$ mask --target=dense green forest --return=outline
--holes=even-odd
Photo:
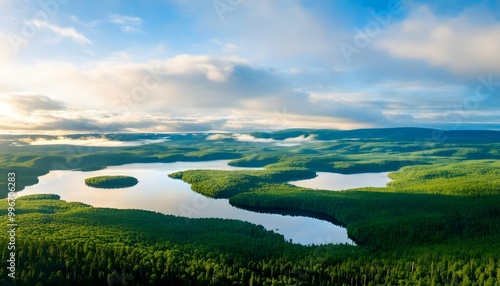
[[[112,165],[143,162],[164,162],[230,159],[233,166],[258,167],[263,169],[238,171],[192,170],[164,175],[190,182],[194,191],[215,198],[228,198],[231,204],[251,211],[311,216],[344,226],[357,245],[297,245],[262,227],[239,221],[218,219],[189,219],[145,211],[96,208],[79,203],[61,201],[57,195],[42,195],[23,197],[16,200],[17,244],[18,268],[15,281],[8,277],[6,268],[1,269],[1,285],[99,285],[107,285],[108,275],[129,277],[132,285],[500,285],[500,132],[480,131],[444,131],[412,128],[408,129],[372,129],[347,131],[325,130],[291,130],[268,133],[253,133],[253,137],[273,139],[267,143],[244,142],[229,138],[207,141],[207,134],[172,135],[169,142],[131,147],[33,146],[9,143],[20,139],[14,136],[4,136],[0,153],[1,169],[5,175],[0,178],[1,196],[7,197],[7,172],[16,172],[17,191],[37,182],[37,177],[51,170],[96,170]],[[319,172],[352,173],[390,171],[391,182],[385,188],[364,188],[341,191],[314,190],[289,185],[288,181],[314,177]],[[281,139],[309,135],[316,139],[285,147],[273,144]],[[149,138],[147,134],[114,134],[106,138],[127,141],[136,138]],[[1,215],[7,219],[7,200],[3,199]],[[7,249],[7,241],[2,238],[0,247]],[[7,260],[9,254],[5,250],[1,259]]]
[[[251,224],[233,220],[211,219],[189,219],[136,210],[120,210],[92,207],[79,203],[68,203],[54,198],[30,196],[18,199],[18,241],[16,246],[18,263],[17,285],[107,285],[107,276],[114,271],[131,274],[133,285],[365,285],[497,285],[500,274],[500,260],[498,256],[498,236],[484,235],[458,239],[451,238],[425,246],[396,247],[375,251],[367,247],[344,245],[303,246],[284,241],[283,237]],[[6,269],[0,269],[2,285],[11,285],[12,280],[6,275]],[[380,232],[381,239],[388,236],[388,232]],[[6,248],[6,241],[2,240],[1,247]],[[2,259],[6,260],[8,254],[3,253]],[[403,227],[411,231],[412,225]]]
[[[138,180],[133,177],[121,175],[115,176],[100,176],[88,178],[85,179],[85,184],[92,187],[99,188],[122,188],[131,187],[137,184]]]

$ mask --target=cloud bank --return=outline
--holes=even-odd
[[[210,1],[151,1],[129,5],[89,0],[95,9],[82,10],[77,1],[62,4],[45,19],[33,17],[41,8],[29,2],[1,2],[0,21],[0,133],[133,132],[218,131],[239,132],[293,128],[332,128],[345,129],[379,127],[413,126],[452,129],[500,129],[498,110],[500,86],[500,16],[493,2],[479,4],[466,1],[449,5],[441,1],[431,3],[423,0],[409,3],[382,28],[349,64],[343,56],[338,44],[353,39],[358,29],[364,29],[373,19],[373,11],[387,10],[387,3],[372,2],[366,3],[340,1],[330,2],[306,2],[295,0],[236,2],[221,18]],[[9,35],[23,36],[28,27],[36,32],[15,50],[9,41]]]

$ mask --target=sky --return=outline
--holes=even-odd
[[[500,0],[421,1],[417,0],[349,1],[277,0],[126,0],[88,1],[66,0],[0,0],[0,134],[54,134],[75,133],[224,131],[237,132],[294,128],[325,128],[344,129],[402,127],[409,126],[452,130],[481,129],[500,130]]]

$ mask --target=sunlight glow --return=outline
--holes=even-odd
[[[0,116],[9,117],[15,117],[18,115],[14,110],[14,109],[9,103],[3,102],[1,103],[0,104]]]

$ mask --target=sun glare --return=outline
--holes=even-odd
[[[16,115],[15,111],[14,113],[14,109],[9,103],[3,102],[1,103],[0,104],[0,116],[8,117],[12,117]]]

